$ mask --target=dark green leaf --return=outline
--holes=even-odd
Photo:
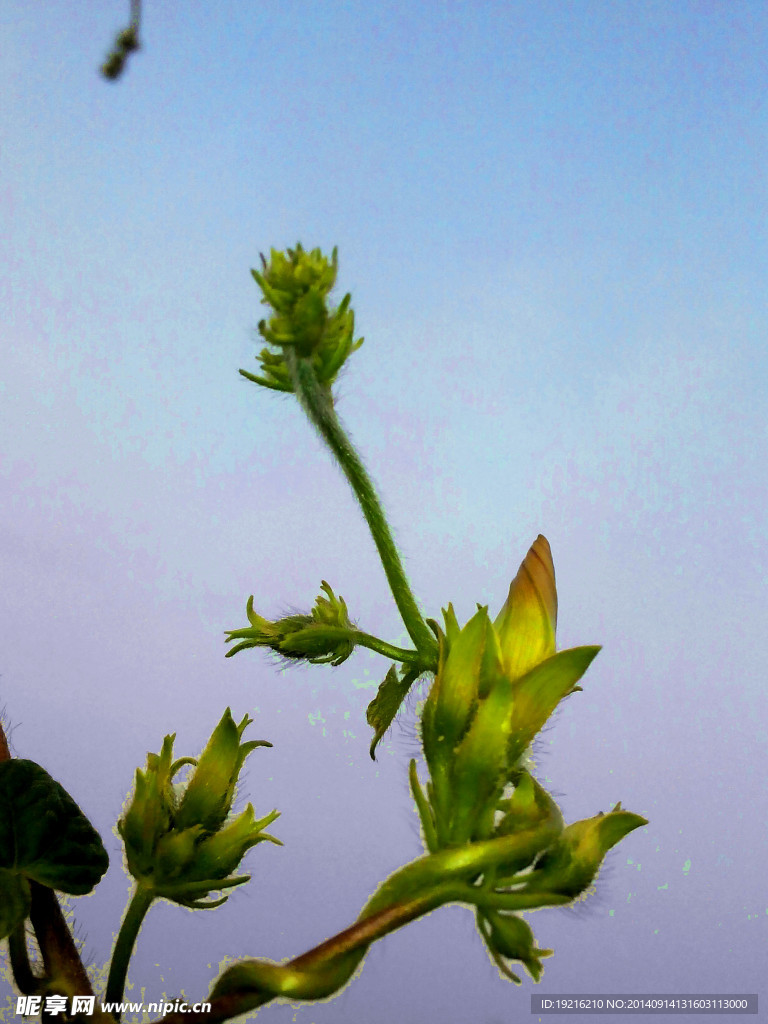
[[[61,785],[36,763],[25,759],[12,759],[0,763],[0,869],[27,877],[53,889],[76,895],[88,893],[95,887],[108,866],[108,857],[100,838],[78,806]]]
[[[30,890],[28,881],[23,877],[11,871],[0,869],[0,939],[7,938],[16,927],[23,922],[29,914],[30,908]]]
[[[396,666],[392,664],[373,701],[369,704],[366,715],[368,723],[374,728],[374,736],[370,749],[371,758],[375,760],[375,749],[384,734],[390,726],[407,694],[413,684],[423,671],[419,666],[410,666],[405,668],[403,676],[399,678]]]

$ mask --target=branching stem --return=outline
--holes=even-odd
[[[492,893],[476,882],[478,877],[509,861],[529,862],[539,850],[551,843],[557,830],[556,823],[547,821],[512,835],[445,850],[420,858],[397,871],[379,887],[353,925],[286,964],[278,964],[262,960],[243,961],[228,969],[214,987],[209,1010],[200,1013],[168,1014],[159,1024],[214,1024],[248,1012],[277,998],[311,1000],[327,998],[340,990],[349,981],[372,943],[413,920],[447,903],[462,903],[477,906],[495,906]],[[514,900],[518,909],[568,902],[568,897],[521,893],[506,894],[507,906]]]
[[[382,507],[372,482],[350,439],[345,432],[335,412],[329,388],[319,384],[310,359],[297,356],[293,349],[287,346],[284,350],[286,363],[290,370],[296,394],[306,414],[320,434],[344,472],[359,502],[375,543],[395,601],[409,635],[422,659],[429,663],[437,661],[437,643],[432,633],[422,617],[411,589]]]

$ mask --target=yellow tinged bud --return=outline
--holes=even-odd
[[[540,534],[527,554],[510,586],[508,597],[494,623],[499,640],[505,673],[511,679],[516,679],[555,653],[555,638],[557,618],[557,598],[554,567],[549,542]]]

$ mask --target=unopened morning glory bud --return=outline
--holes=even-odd
[[[530,549],[510,587],[507,600],[493,624],[498,636],[505,672],[510,679],[518,678],[555,653],[555,639],[557,619],[557,598],[554,567],[549,542],[540,534]]]
[[[441,636],[441,655],[435,680],[422,712],[422,734],[425,756],[432,777],[438,837],[452,845],[489,837],[495,826],[497,805],[532,740],[561,700],[571,692],[600,648],[586,647],[555,653],[557,598],[551,551],[544,536],[537,537],[511,585],[505,604],[493,624],[482,607],[461,630],[451,607],[444,614],[447,633]]]

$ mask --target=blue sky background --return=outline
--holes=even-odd
[[[340,666],[281,671],[255,651],[224,661],[223,631],[244,625],[247,595],[266,616],[311,604],[326,578],[363,628],[396,642],[405,638],[372,544],[344,481],[292,400],[244,383],[236,369],[255,369],[259,293],[248,272],[271,246],[340,247],[339,297],[350,290],[364,343],[337,386],[339,412],[378,482],[417,595],[430,616],[452,600],[461,622],[483,601],[495,615],[520,562],[539,531],[552,543],[560,601],[559,645],[604,644],[579,693],[558,714],[537,748],[539,778],[555,792],[569,822],[622,803],[651,820],[610,854],[594,897],[580,908],[531,914],[538,945],[555,949],[539,986],[501,981],[465,908],[444,908],[373,947],[357,980],[329,1004],[270,1004],[258,1019],[305,1024],[498,1023],[529,1015],[530,993],[761,993],[768,936],[765,641],[766,587],[766,274],[768,13],[761,2],[262,3],[166,4],[145,0],[141,51],[114,85],[96,73],[129,4],[7,1],[1,14],[2,240],[0,244],[0,699],[15,755],[37,760],[73,794],[105,838],[112,868],[94,894],[71,904],[94,973],[106,959],[129,889],[114,828],[138,765],[174,731],[178,755],[198,753],[225,707],[256,718],[247,735],[275,744],[251,755],[240,794],[262,815],[277,806],[283,849],[263,843],[245,859],[253,881],[210,915],[158,904],[150,911],[130,973],[132,999],[203,998],[226,956],[293,957],[351,923],[379,881],[422,851],[406,771],[417,745],[411,709],[369,761],[365,709],[388,664],[364,651]],[[0,1007],[12,1021],[11,985],[0,977]]]

